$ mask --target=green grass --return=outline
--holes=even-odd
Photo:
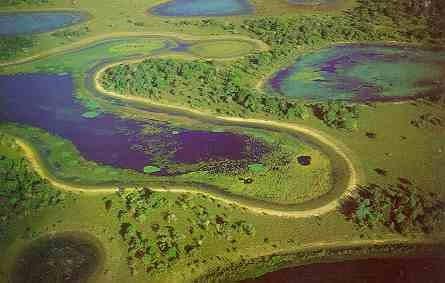
[[[0,274],[7,274],[10,270],[15,258],[27,244],[39,237],[52,233],[67,231],[77,231],[89,233],[100,241],[104,248],[107,255],[103,271],[94,278],[93,282],[118,282],[124,280],[135,282],[189,282],[193,279],[206,274],[210,268],[225,267],[228,260],[233,261],[239,260],[241,255],[247,258],[255,258],[260,255],[271,253],[278,249],[292,249],[306,243],[310,243],[320,240],[326,241],[333,240],[348,234],[348,240],[359,239],[360,233],[354,230],[352,225],[335,213],[324,216],[320,222],[313,219],[301,220],[296,220],[252,214],[245,211],[205,197],[189,195],[193,205],[206,207],[210,215],[226,215],[231,219],[241,219],[253,224],[256,231],[253,236],[241,235],[234,235],[235,242],[231,244],[230,239],[221,238],[216,234],[199,229],[192,235],[186,230],[190,223],[188,219],[193,217],[193,212],[175,204],[179,194],[163,193],[171,205],[154,210],[150,213],[150,217],[141,228],[152,241],[156,238],[150,227],[151,224],[169,225],[164,216],[167,211],[174,214],[178,217],[174,224],[176,231],[185,236],[181,243],[188,243],[195,237],[204,236],[203,246],[190,256],[184,256],[171,267],[176,271],[164,270],[147,275],[141,268],[137,275],[131,276],[126,261],[127,254],[125,245],[118,233],[120,223],[115,215],[122,207],[117,200],[117,196],[112,195],[88,195],[80,194],[74,199],[66,202],[65,207],[52,207],[18,220],[15,224],[9,228],[7,238],[0,240],[0,248],[4,251],[0,255],[0,262],[5,263],[0,266]],[[108,213],[103,200],[103,196],[113,199],[111,209]],[[4,154],[4,149],[0,147],[0,154]]]
[[[208,174],[205,172],[199,172],[188,174],[188,177],[196,181],[205,181],[212,184],[219,185],[226,191],[237,195],[248,196],[254,199],[264,200],[271,202],[286,204],[302,203],[309,200],[314,199],[328,192],[332,187],[331,163],[325,154],[311,146],[284,134],[272,133],[256,130],[244,130],[244,132],[270,143],[279,143],[285,155],[266,157],[264,164],[253,164],[249,166],[249,169],[236,175],[218,174]],[[312,162],[310,166],[301,166],[297,161],[297,157],[301,155],[308,155],[312,157]],[[275,165],[280,161],[287,158],[290,162],[284,165]]]
[[[410,96],[427,91],[431,88],[430,84],[419,85],[419,82],[430,82],[435,81],[440,82],[443,75],[443,71],[441,66],[427,63],[409,62],[389,63],[382,62],[378,63],[368,63],[354,67],[350,70],[345,72],[346,76],[356,77],[375,85],[382,89],[382,95],[387,96]]]
[[[213,41],[204,41],[193,44],[190,48],[190,53],[196,56],[203,58],[232,58],[247,55],[253,52],[257,48],[252,42],[235,40],[215,40]]]
[[[150,174],[159,172],[162,170],[158,167],[154,166],[148,166],[144,167],[144,173]]]

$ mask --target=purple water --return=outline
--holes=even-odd
[[[409,47],[378,44],[346,44],[327,48],[301,57],[292,65],[280,71],[269,80],[269,85],[274,91],[290,97],[319,100],[336,99],[355,101],[396,101],[426,96],[440,92],[443,88],[443,83],[439,78],[443,63],[445,59],[444,51],[413,48]],[[421,67],[427,64],[431,65],[430,79],[420,69],[416,75],[415,68],[416,63]],[[404,64],[408,64],[413,69],[406,69]],[[360,67],[364,67],[361,72],[355,70]],[[368,65],[370,69],[369,73],[365,70]],[[384,66],[391,66],[392,71]],[[385,72],[393,72],[386,76]],[[381,64],[380,71],[378,65],[372,64]],[[403,79],[410,76],[410,80]]]
[[[164,171],[169,164],[185,163],[190,164],[223,159],[237,160],[246,159],[253,162],[257,162],[265,151],[264,145],[247,136],[226,132],[195,131],[183,129],[172,128],[168,124],[155,121],[142,122],[126,119],[110,114],[101,114],[96,118],[85,118],[80,116],[88,110],[73,97],[74,86],[70,75],[27,74],[26,75],[0,76],[0,121],[20,123],[43,129],[50,133],[71,141],[86,159],[99,163],[116,167],[141,171],[148,165],[159,165]],[[155,133],[144,134],[142,131],[145,125],[156,129]],[[156,164],[161,159],[163,164]]]
[[[372,259],[327,263],[319,263],[284,269],[269,273],[258,278],[241,281],[240,283],[418,283],[422,282],[437,283],[441,283],[445,282],[445,272],[444,268],[445,261],[445,257],[426,257],[424,258],[402,258]]]

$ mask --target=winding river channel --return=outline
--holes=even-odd
[[[160,170],[153,175],[169,175],[179,173],[165,170],[160,164],[171,163],[199,163],[218,159],[247,160],[252,163],[256,163],[267,150],[267,145],[249,136],[227,130],[217,131],[190,130],[156,121],[121,118],[99,108],[91,110],[74,97],[74,88],[83,85],[87,91],[85,95],[119,106],[149,113],[158,113],[167,114],[173,118],[191,120],[220,129],[225,127],[248,128],[264,131],[286,133],[324,153],[331,162],[333,181],[333,187],[329,192],[313,200],[297,204],[280,204],[234,194],[212,185],[171,181],[149,181],[155,189],[171,191],[185,191],[205,193],[225,201],[242,205],[260,213],[266,213],[299,217],[304,217],[309,209],[309,214],[319,214],[336,208],[338,198],[352,189],[361,177],[360,171],[348,150],[343,146],[324,134],[305,127],[277,122],[226,117],[216,117],[203,113],[166,105],[160,105],[123,97],[115,97],[108,95],[95,84],[99,72],[111,64],[127,59],[145,58],[149,55],[173,52],[179,47],[181,53],[188,47],[180,39],[178,43],[171,37],[157,38],[133,37],[133,40],[145,40],[134,43],[127,37],[102,40],[74,50],[57,52],[21,65],[7,67],[8,73],[0,77],[2,91],[0,95],[4,109],[1,119],[8,122],[23,123],[40,128],[71,141],[85,158],[104,164],[142,171],[155,161]],[[42,167],[41,173],[62,187],[70,190],[91,191],[102,191],[115,190],[106,185],[102,186],[83,184],[66,184],[56,178],[41,161],[44,154],[34,150],[27,151],[35,157],[35,166]],[[67,67],[60,69],[55,67],[62,59]],[[146,50],[147,40],[153,44],[152,49]],[[76,79],[74,84],[70,72],[74,74]],[[156,157],[164,157],[161,163]],[[16,69],[18,73],[10,74]],[[28,106],[27,101],[34,102]],[[160,44],[154,42],[161,39]]]

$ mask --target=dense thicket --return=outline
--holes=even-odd
[[[371,227],[379,223],[384,225],[394,231],[402,233],[419,229],[427,233],[432,231],[445,216],[445,205],[436,194],[428,194],[418,189],[408,180],[402,178],[400,183],[383,187],[374,184],[360,187],[357,196],[349,198],[342,203],[342,212],[350,219],[362,226]]]
[[[0,155],[0,235],[5,232],[6,225],[17,217],[28,215],[44,207],[52,206],[60,203],[63,199],[63,194],[50,187],[48,183],[29,169],[25,159],[12,159]]]
[[[408,30],[412,27],[418,26],[418,32],[425,32],[433,38],[443,38],[445,35],[445,1],[441,0],[363,0],[359,0],[359,6],[354,11],[354,15],[358,15],[362,18],[364,18],[369,22],[374,22],[384,17],[389,18],[395,24]],[[422,36],[420,33],[418,36]]]
[[[219,67],[211,62],[198,60],[190,61],[167,59],[148,59],[138,64],[122,64],[107,70],[102,78],[103,85],[107,88],[125,94],[144,96],[153,99],[172,97],[186,99],[188,103],[195,107],[205,107],[216,104],[223,105],[235,102],[246,111],[255,112],[262,111],[289,118],[304,118],[307,114],[307,110],[300,104],[287,101],[283,98],[262,95],[245,84],[242,79],[245,74],[239,66]]]
[[[20,53],[25,51],[28,49],[32,48],[34,44],[34,39],[33,41],[32,37],[26,36],[16,36],[12,37],[0,37],[0,60],[7,60],[15,57]]]
[[[411,41],[444,39],[445,24],[445,3],[441,0],[425,0],[421,1],[405,0],[359,0],[358,6],[338,16],[324,15],[284,18],[268,17],[250,20],[246,20],[243,27],[271,45],[294,45],[315,44],[325,41],[333,42],[338,41],[379,40],[400,40]]]

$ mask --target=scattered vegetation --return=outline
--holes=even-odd
[[[419,118],[411,121],[411,125],[418,128],[435,127],[439,127],[444,126],[444,124],[441,118],[431,113],[427,113],[419,116]]]
[[[435,227],[438,227],[439,222],[443,220],[445,215],[445,203],[440,199],[438,195],[432,193],[428,194],[423,192],[412,184],[410,180],[400,178],[398,184],[394,185],[388,185],[384,187],[373,184],[366,186],[361,186],[358,191],[357,195],[349,198],[344,201],[341,209],[343,214],[349,219],[363,227],[372,227],[378,224],[382,224],[399,233],[420,230],[426,233],[432,232]]]
[[[58,31],[51,33],[51,37],[52,36],[60,38],[64,38],[68,40],[75,40],[79,37],[87,35],[89,32],[90,34],[90,30],[88,26],[84,26],[76,29],[66,29]]]
[[[12,159],[5,156],[0,156],[0,235],[4,233],[7,226],[15,218],[29,215],[43,208],[60,204],[64,199],[64,194],[50,187],[48,183],[31,170],[24,159]]]
[[[324,123],[330,127],[349,130],[358,130],[358,123],[357,118],[359,118],[359,108],[355,105],[349,105],[344,102],[335,101],[331,101],[327,103],[319,104],[314,105],[314,111],[315,115],[321,119]]]
[[[6,37],[0,37],[0,60],[9,60],[14,58],[20,54],[26,52],[34,46],[34,39],[30,36],[10,36]]]
[[[182,257],[189,257],[203,246],[206,238],[212,235],[233,244],[240,235],[250,236],[255,234],[255,226],[242,220],[233,220],[223,213],[221,215],[210,211],[207,207],[196,203],[193,196],[186,194],[179,195],[174,203],[160,194],[152,192],[149,188],[140,188],[133,191],[118,190],[117,197],[104,197],[105,208],[109,211],[113,208],[120,222],[120,235],[127,245],[128,251],[127,263],[134,274],[138,270],[144,270],[148,273],[164,271],[172,266]],[[186,221],[186,226],[176,225],[179,220],[177,215],[171,212],[175,206],[191,212]],[[164,223],[156,223],[151,221],[153,215],[161,213]]]

